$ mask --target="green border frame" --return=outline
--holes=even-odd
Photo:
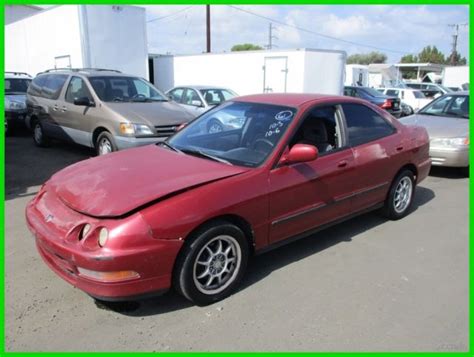
[[[5,5],[35,4],[42,5],[86,4],[135,5],[202,5],[206,4],[217,5],[221,4],[284,5],[399,5],[469,5],[469,23],[471,24],[474,16],[471,10],[471,0],[331,0],[211,0],[207,1],[197,0],[137,0],[133,1],[115,0],[53,0],[49,1],[45,0],[32,1],[22,0],[5,0],[0,7],[1,36],[2,54],[0,61],[2,69],[1,76],[4,77]],[[342,352],[236,352],[225,352],[235,356],[244,356],[268,354],[283,356],[298,354],[304,355],[333,356],[367,355],[376,356],[405,356],[409,355],[424,356],[442,355],[447,356],[474,356],[473,345],[473,316],[470,312],[469,321],[469,352]],[[154,352],[19,352],[5,352],[5,345],[6,330],[5,321],[5,259],[0,266],[0,300],[1,306],[0,335],[3,339],[0,343],[0,355],[30,356],[37,355],[70,355],[81,356],[98,355],[111,356],[150,355]],[[0,179],[0,197],[4,203],[0,209],[1,213],[0,222],[2,229],[0,237],[0,256],[5,258],[5,143],[4,126],[0,124],[0,161],[3,174]],[[469,258],[469,311],[474,310],[474,305],[470,288],[474,285],[473,260]],[[223,354],[224,352],[161,352],[180,356],[184,355],[205,356]],[[474,249],[471,243],[470,225],[474,219],[474,213],[470,210],[469,215],[469,257],[471,258]],[[473,32],[469,28],[469,65],[474,53],[473,47],[474,41],[472,36]],[[469,208],[474,198],[472,181],[469,181]],[[2,78],[0,85],[0,95],[4,97],[4,82]],[[470,162],[474,162],[474,149],[470,146]],[[474,82],[474,70],[470,67],[470,83]],[[0,110],[4,113],[4,101],[0,101]],[[474,99],[470,98],[471,115]],[[470,142],[473,138],[472,131],[470,131]],[[472,168],[470,174],[474,173]]]

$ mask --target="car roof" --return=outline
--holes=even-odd
[[[181,86],[176,86],[171,89],[172,90],[178,88],[187,88],[199,90],[216,89],[229,90],[231,89],[219,86],[203,85],[179,85]]]
[[[111,76],[118,77],[116,76],[131,77],[138,77],[136,76],[122,73],[119,71],[110,69],[88,68],[74,68],[70,69],[66,68],[64,69],[53,69],[47,70],[38,74],[38,75],[49,74],[80,74],[88,77],[91,76]]]
[[[32,79],[30,75],[24,72],[5,72],[5,79]]]
[[[266,94],[256,94],[237,97],[232,100],[236,100],[234,101],[270,104],[286,106],[293,107],[297,107],[301,106],[305,103],[311,101],[319,101],[323,102],[330,101],[350,101],[357,102],[359,101],[351,97],[332,95],[313,94],[303,93],[268,93]]]

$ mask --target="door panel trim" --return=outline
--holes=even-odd
[[[297,218],[308,213],[310,213],[321,209],[329,205],[324,203],[320,203],[318,204],[313,206],[309,208],[301,210],[301,211],[287,215],[272,222],[272,226],[282,223],[283,223],[289,220]]]

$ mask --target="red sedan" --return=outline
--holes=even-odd
[[[430,166],[428,137],[424,128],[401,124],[387,113],[369,103],[355,98],[301,94],[267,94],[236,98],[205,113],[165,142],[86,160],[66,168],[54,175],[27,206],[26,217],[29,228],[34,233],[39,253],[52,270],[68,282],[97,298],[106,300],[129,299],[165,291],[173,286],[187,298],[198,304],[212,303],[232,294],[244,274],[249,256],[278,246],[369,210],[381,209],[389,219],[402,219],[410,210],[416,185],[427,176]],[[208,133],[207,124],[217,119],[228,124],[222,131]]]

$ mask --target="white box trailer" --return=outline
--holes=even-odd
[[[284,92],[333,94],[338,95],[343,94],[344,70],[346,55],[344,51],[305,49],[297,49],[295,50],[268,50],[235,52],[214,54],[204,54],[177,56],[157,56],[153,57],[154,84],[160,89],[164,91],[176,86],[197,85],[204,85],[226,87],[232,89],[240,95],[271,92],[275,93]]]
[[[345,65],[345,79],[344,84],[348,86],[362,86],[367,87],[369,84],[369,73],[368,66],[364,65],[353,64]]]
[[[145,9],[133,6],[65,5],[54,7],[5,26],[5,71],[24,72],[34,75],[47,69],[68,67],[77,68],[108,68],[139,76],[148,79],[148,56]]]
[[[449,67],[445,67],[442,74],[442,85],[446,87],[453,87],[463,89],[469,89],[469,66],[451,66]]]

